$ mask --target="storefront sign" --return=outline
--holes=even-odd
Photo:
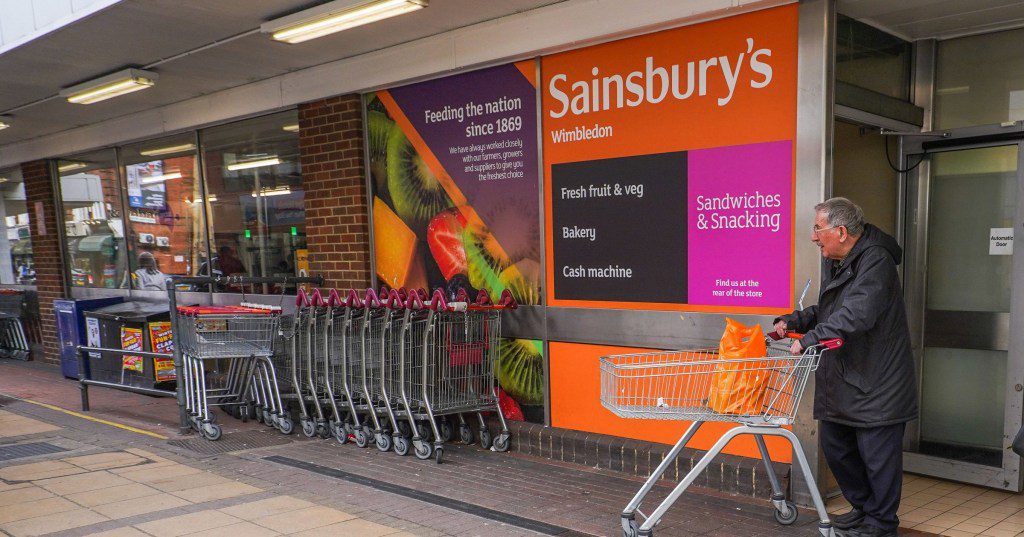
[[[85,320],[87,336],[87,346],[96,348],[101,347],[100,340],[100,326],[99,319],[92,317],[86,317]],[[97,352],[90,352],[89,357],[97,360],[101,358],[101,354]]]
[[[486,288],[496,300],[503,289],[509,288],[521,303],[539,304],[540,273],[536,85],[536,63],[528,60],[366,95],[369,166],[374,182],[374,229],[376,273],[382,282],[393,287]]]
[[[991,228],[989,236],[989,255],[1013,255],[1014,228]]]
[[[171,326],[170,322],[154,322],[148,324],[152,352],[167,354],[173,354],[173,343]],[[176,375],[173,363],[173,358],[164,358],[154,357],[154,374],[156,382],[172,381],[176,379]]]
[[[135,351],[143,351],[143,333],[141,329],[128,327],[121,327],[121,346],[122,350]],[[122,369],[126,371],[133,371],[141,373],[144,369],[143,358],[140,356],[128,355],[124,355],[122,359]]]
[[[128,192],[129,206],[135,208],[158,210],[164,209],[166,205],[166,189],[163,182],[147,182],[148,179],[164,175],[163,160],[125,166]]]
[[[791,5],[563,53],[542,59],[542,110],[545,167],[548,297],[551,306],[770,313],[789,311],[792,306],[794,163],[796,120],[797,6]]]

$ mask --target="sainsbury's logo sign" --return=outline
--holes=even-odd
[[[743,83],[757,90],[771,85],[773,73],[771,62],[772,52],[771,48],[755,48],[755,39],[747,37],[746,49],[734,57],[725,55],[666,65],[659,62],[652,56],[646,56],[642,70],[635,70],[627,74],[610,74],[602,76],[597,66],[591,68],[592,79],[570,82],[566,74],[555,74],[548,83],[548,93],[557,103],[552,106],[549,115],[557,119],[569,114],[582,115],[606,110],[640,106],[645,103],[657,104],[669,99],[682,100],[707,97],[712,87],[719,88],[721,84],[711,84],[717,79],[725,81],[725,90],[712,95],[718,106],[726,106],[733,98],[738,86]]]

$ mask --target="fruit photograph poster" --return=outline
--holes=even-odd
[[[525,61],[365,94],[367,155],[373,196],[372,211],[375,271],[380,282],[392,288],[443,288],[450,294],[463,287],[474,297],[479,289],[486,289],[495,302],[506,288],[522,306],[541,304],[540,234],[536,88],[536,61]],[[537,340],[501,339],[497,373],[505,415],[543,422],[543,343]]]

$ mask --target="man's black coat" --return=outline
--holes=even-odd
[[[836,261],[824,259],[818,304],[782,317],[789,330],[807,334],[800,340],[804,348],[830,338],[840,338],[845,342],[840,349],[825,352],[815,376],[814,418],[857,427],[881,426],[909,421],[917,417],[916,384],[906,312],[897,267],[902,260],[902,251],[895,239],[869,224],[841,265]]]

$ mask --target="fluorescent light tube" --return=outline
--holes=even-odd
[[[168,180],[179,179],[183,176],[180,172],[175,172],[171,173],[162,175],[149,177],[141,179],[140,184],[144,185],[157,183],[161,183]]]
[[[8,181],[9,179],[6,177],[0,176],[0,183],[4,183]]]
[[[135,69],[127,69],[61,90],[59,94],[71,103],[80,104],[91,104],[118,96],[148,88],[154,85],[158,75],[154,72]]]
[[[81,162],[69,162],[62,165],[58,166],[58,171],[65,172],[77,170],[85,168],[89,165]]]
[[[0,130],[2,130],[10,127],[11,125],[11,120],[10,116],[8,116],[0,115]]]
[[[284,126],[283,125],[282,130],[286,132],[298,132],[299,128],[299,124],[289,124]]]
[[[157,156],[169,154],[180,153],[195,150],[195,145],[191,143],[187,143],[185,144],[140,150],[139,154],[142,156]]]
[[[277,189],[269,190],[264,190],[259,192],[258,196],[262,197],[267,197],[283,195],[290,194],[291,192],[290,187],[286,187]],[[253,198],[257,197],[257,193],[255,192],[251,194]]]
[[[261,32],[271,34],[273,39],[293,44],[396,16],[427,7],[428,0],[337,0],[285,17],[267,22],[261,25]]]
[[[281,163],[280,159],[275,156],[262,159],[238,162],[227,166],[228,171],[235,171],[254,168],[277,165]]]

